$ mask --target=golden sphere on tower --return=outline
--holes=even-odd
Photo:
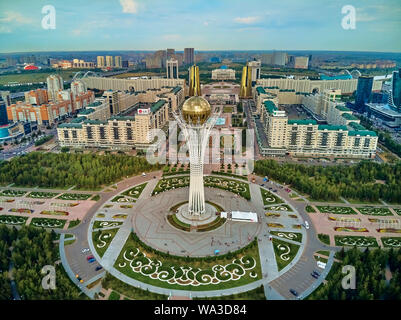
[[[198,124],[202,124],[207,121],[211,113],[211,109],[210,105],[207,100],[199,96],[193,96],[185,101],[182,108],[182,113],[184,120],[188,123]]]

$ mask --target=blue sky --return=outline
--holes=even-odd
[[[219,0],[0,0],[0,52],[33,51],[122,50],[152,50],[170,48],[181,50],[185,47],[193,47],[197,50],[331,50],[401,52],[401,0]],[[40,24],[44,15],[41,11],[44,5],[54,5],[56,12],[56,28],[52,30],[44,30]],[[353,5],[356,10],[356,28],[352,30],[344,30],[341,25],[343,17],[341,10],[344,5]]]

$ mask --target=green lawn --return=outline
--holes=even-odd
[[[123,224],[123,222],[117,221],[95,221],[93,225],[93,229],[106,228],[113,227],[117,227]]]
[[[325,256],[329,256],[330,252],[331,251],[322,250],[321,251],[317,251],[317,253]]]
[[[78,219],[70,221],[68,228],[69,229],[74,227],[78,225],[80,224],[78,223],[82,222]]]
[[[240,286],[261,279],[261,270],[259,258],[258,244],[255,240],[250,244],[236,252],[230,253],[225,255],[202,258],[176,257],[153,249],[142,243],[135,234],[131,234],[114,265],[115,268],[126,275],[139,281],[161,287],[174,289],[191,290],[217,290],[230,288]],[[129,264],[139,266],[139,269],[133,270]],[[124,254],[129,260],[124,259]],[[157,262],[160,261],[161,265]]]
[[[384,247],[395,248],[401,248],[401,237],[381,237],[381,240]]]
[[[10,215],[0,215],[0,224],[18,225],[22,225],[25,224],[28,217],[21,217]]]
[[[102,287],[106,289],[112,288],[114,290],[118,293],[135,300],[167,300],[168,296],[151,292],[147,290],[145,290],[131,286],[124,282],[112,276],[111,274],[107,273],[105,277],[102,282]]]
[[[40,198],[49,199],[54,197],[58,195],[60,193],[44,192],[33,191],[28,194],[27,197],[34,198]]]
[[[272,193],[262,188],[260,188],[261,194],[263,201],[264,205],[271,205],[280,203],[284,203],[283,202],[280,198],[276,196]]]
[[[223,113],[233,113],[233,107],[224,106],[223,109]]]
[[[50,228],[63,228],[66,222],[66,220],[57,219],[41,218],[33,218],[31,221],[30,225],[33,226],[37,227]]]
[[[99,231],[92,232],[92,239],[95,249],[101,258],[103,256],[111,242],[114,237],[119,229],[120,228],[114,228],[116,229],[101,230],[97,230]]]
[[[278,268],[279,271],[286,267],[295,257],[298,251],[300,246],[284,241],[274,238],[272,240],[276,261]]]
[[[7,196],[16,197],[20,197],[24,196],[27,192],[25,191],[17,190],[5,189],[7,190],[3,190],[0,192],[0,196]]]
[[[114,291],[112,291],[109,296],[108,300],[120,300],[120,296],[121,298],[120,294],[119,294]]]
[[[308,205],[305,207],[306,212],[311,213],[316,213],[316,211],[312,206]]]
[[[87,194],[69,193],[65,193],[56,198],[58,199],[65,200],[85,200],[89,199],[92,195],[93,194]]]
[[[357,210],[361,213],[365,215],[386,216],[388,216],[393,215],[391,211],[387,208],[364,207],[357,208]]]
[[[283,239],[284,240],[288,239],[294,241],[301,243],[302,243],[302,233],[290,232],[274,231],[270,231],[270,234],[277,236]]]
[[[138,199],[142,192],[145,187],[146,187],[147,183],[143,183],[143,184],[136,186],[122,193],[124,195],[125,195]]]
[[[335,240],[335,245],[338,246],[348,246],[367,247],[378,247],[378,243],[374,237],[353,236],[342,236],[336,235],[334,236]]]
[[[334,206],[316,206],[318,210],[322,213],[340,214],[349,215],[357,214],[354,209],[350,207]]]
[[[330,240],[329,235],[325,234],[319,234],[317,235],[319,240],[323,243],[329,245],[330,245]]]
[[[266,298],[263,285],[259,287],[245,292],[229,295],[224,296],[206,297],[197,297],[193,299],[196,300],[266,300]]]

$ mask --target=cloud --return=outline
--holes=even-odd
[[[169,41],[175,41],[180,39],[182,37],[178,34],[165,34],[167,35],[163,35],[163,39]]]
[[[260,18],[255,16],[252,16],[248,17],[237,17],[233,20],[236,22],[242,24],[251,24],[256,22],[259,21]]]
[[[11,33],[12,31],[9,27],[5,26],[0,26],[0,33]]]
[[[0,17],[0,23],[11,23],[24,24],[28,24],[33,23],[33,20],[30,18],[25,17],[20,14],[21,13],[15,12],[6,12],[3,14],[5,15]]]
[[[123,13],[125,13],[136,14],[138,10],[138,4],[133,0],[120,0],[120,3],[123,9]]]

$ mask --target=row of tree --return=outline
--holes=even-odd
[[[36,300],[49,299],[53,300],[72,299],[85,299],[85,297],[80,291],[76,285],[71,282],[61,265],[54,265],[59,258],[58,244],[54,243],[57,235],[53,232],[48,232],[42,229],[26,226],[24,226],[18,230],[15,228],[9,228],[0,224],[0,267],[3,272],[0,275],[0,300],[8,300],[13,298],[12,295],[9,277],[7,271],[11,261],[14,265],[13,274],[17,286],[17,290],[22,299],[27,300]],[[56,274],[56,290],[47,290],[42,287],[42,280],[44,276],[41,272],[42,268],[47,265],[55,266]],[[8,250],[12,247],[12,251]]]
[[[356,248],[346,251],[342,250],[338,256],[341,262],[334,264],[327,278],[327,283],[322,285],[307,298],[314,300],[401,300],[401,248],[387,250],[379,249],[369,250],[368,248],[363,251]],[[342,281],[346,274],[342,273],[342,268],[347,265],[355,267],[355,289],[344,289],[342,285]],[[391,279],[386,278],[386,268],[391,274]]]
[[[309,194],[313,200],[339,200],[339,197],[364,201],[377,201],[380,199],[390,202],[396,203],[401,201],[401,162],[394,164],[380,164],[368,161],[364,161],[352,166],[314,166],[288,163],[280,164],[273,160],[260,160],[255,163],[254,172],[259,175],[266,176],[279,182],[289,184],[295,189],[303,193]]]
[[[5,184],[14,183],[20,186],[36,186],[54,188],[61,188],[75,185],[79,188],[86,189],[91,189],[110,184],[115,182],[124,177],[133,175],[148,171],[159,169],[160,165],[151,165],[144,157],[134,157],[123,154],[111,155],[113,154],[99,155],[90,154],[48,153],[33,152],[23,156],[13,158],[11,161],[5,161],[0,164],[0,183]]]

